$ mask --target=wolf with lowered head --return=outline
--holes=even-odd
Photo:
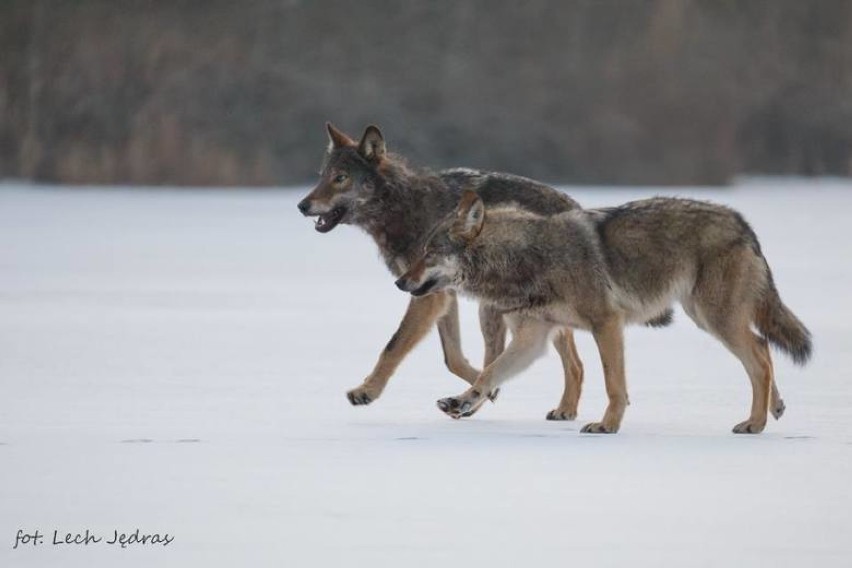
[[[735,433],[760,433],[766,425],[768,409],[779,419],[785,408],[775,384],[768,342],[787,353],[796,363],[805,364],[812,352],[810,333],[781,300],[755,234],[740,214],[726,207],[694,200],[658,197],[597,210],[574,210],[546,217],[512,207],[486,209],[476,193],[465,192],[455,212],[434,228],[419,258],[397,282],[397,286],[419,298],[453,289],[472,295],[504,315],[514,336],[504,352],[486,367],[471,387],[462,395],[438,400],[439,408],[455,419],[476,412],[489,392],[530,365],[539,356],[548,337],[556,330],[579,329],[591,331],[600,352],[609,402],[602,420],[585,425],[581,431],[595,433],[618,432],[628,401],[625,378],[623,329],[627,324],[647,321],[667,312],[676,301],[700,328],[721,341],[743,364],[753,387],[750,416],[732,428]]]

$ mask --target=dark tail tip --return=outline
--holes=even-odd
[[[813,352],[813,345],[810,332],[803,328],[804,333],[800,339],[795,343],[789,346],[790,347],[787,351],[796,365],[804,366],[811,359]]]
[[[811,359],[813,351],[813,345],[811,333],[799,319],[783,303],[775,290],[772,286],[755,315],[755,324],[763,336],[776,347],[790,356],[795,364],[804,365]]]

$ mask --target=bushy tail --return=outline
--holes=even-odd
[[[812,344],[810,332],[798,318],[783,304],[770,274],[767,289],[757,306],[755,317],[756,326],[763,336],[775,346],[789,355],[797,365],[805,365],[812,355]]]

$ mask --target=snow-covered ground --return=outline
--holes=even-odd
[[[398,323],[409,298],[395,288],[367,236],[348,226],[320,236],[294,207],[305,191],[69,188],[0,184],[0,567],[230,566],[511,566],[852,566],[852,182],[754,179],[727,190],[680,189],[675,193],[726,202],[744,212],[760,237],[782,296],[815,334],[815,360],[802,370],[776,355],[776,375],[789,410],[760,436],[736,436],[729,429],[748,414],[751,387],[738,362],[679,312],[675,325],[664,330],[630,329],[626,342],[631,404],[619,435],[579,435],[579,426],[602,415],[605,400],[598,356],[588,335],[578,334],[588,374],[578,422],[545,422],[544,414],[558,402],[562,380],[554,352],[504,388],[500,400],[469,420],[451,421],[435,407],[435,399],[463,391],[463,384],[444,370],[436,335],[432,335],[405,361],[381,399],[367,407],[350,407],[343,393],[361,382]],[[651,195],[664,190],[567,188],[582,204],[593,207]],[[462,316],[464,348],[473,362],[481,360],[482,348],[473,303],[464,302]],[[169,546],[105,545],[117,531],[173,535]],[[52,536],[89,530],[105,540],[91,545],[53,545]],[[43,544],[14,547],[18,530],[45,534]]]

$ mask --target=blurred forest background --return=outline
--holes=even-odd
[[[308,182],[315,177],[326,142],[323,124],[327,119],[356,136],[369,122],[381,125],[392,150],[430,167],[467,166],[509,171],[557,183],[722,184],[738,174],[852,175],[852,0],[599,0],[499,2],[491,0],[420,1],[268,0],[2,0],[0,8],[0,176],[64,183],[228,185],[277,185]]]

